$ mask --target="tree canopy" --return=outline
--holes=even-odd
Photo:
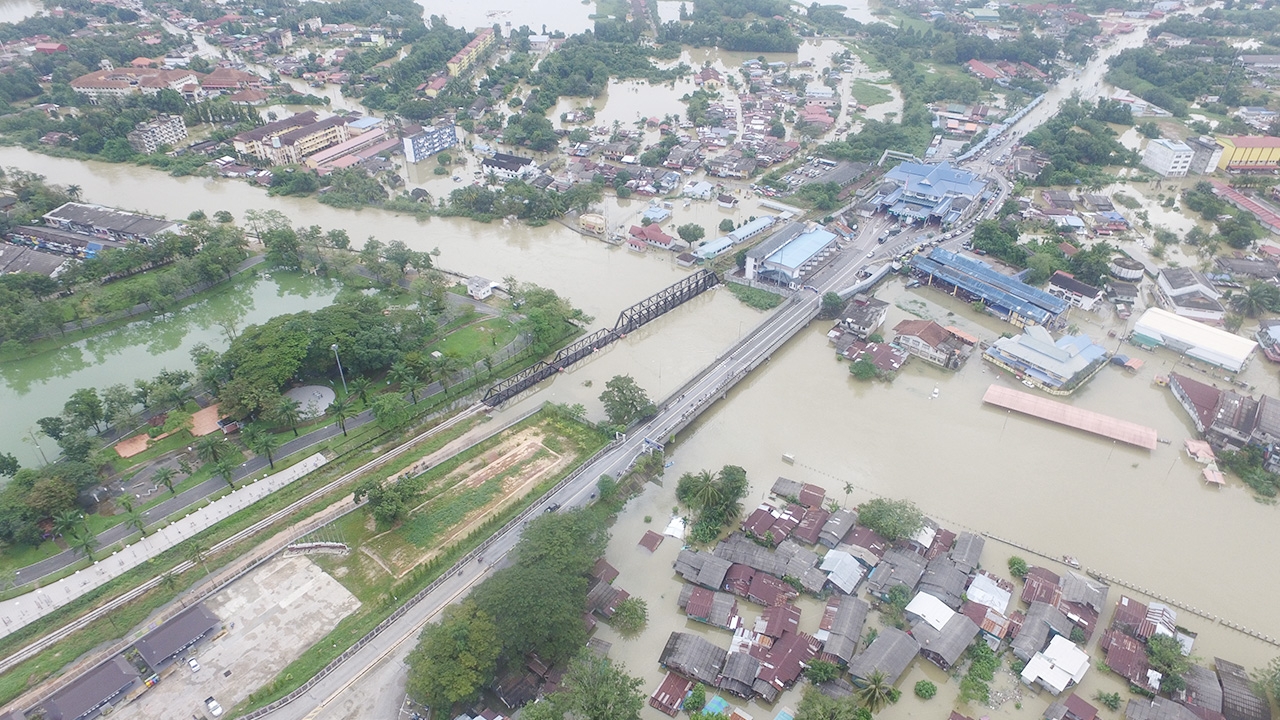
[[[924,526],[924,516],[914,503],[906,500],[895,500],[883,498],[877,498],[861,504],[858,508],[858,521],[890,541],[912,536]]]
[[[444,714],[456,704],[474,700],[479,696],[480,690],[491,681],[502,645],[495,622],[470,599],[461,604],[447,607],[440,622],[429,625],[420,633],[418,645],[408,658],[408,691],[415,699]]]
[[[656,408],[643,389],[630,375],[618,375],[606,382],[606,388],[599,396],[610,422],[615,425],[628,426],[636,421],[652,415]]]

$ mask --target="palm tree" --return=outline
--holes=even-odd
[[[58,513],[52,517],[54,534],[65,537],[79,526],[81,525],[83,518],[82,514],[77,511],[68,509]]]
[[[183,546],[183,552],[186,559],[194,563],[199,563],[204,569],[208,576],[209,571],[205,562],[207,552],[207,548],[200,543],[200,541],[193,538],[185,542]]]
[[[170,467],[162,467],[155,472],[153,476],[153,480],[156,484],[163,485],[173,494],[177,494],[174,488],[174,480],[177,474],[177,470]]]
[[[233,458],[227,457],[223,457],[214,464],[215,473],[223,478],[226,483],[233,489],[235,488],[233,476],[237,466]]]
[[[173,591],[178,585],[178,579],[172,572],[166,572],[159,577],[159,583],[160,587],[168,591]]]
[[[144,538],[147,534],[146,527],[147,524],[145,514],[141,509],[134,507],[129,500],[126,498],[122,500],[121,505],[125,512],[125,524],[139,531]]]
[[[875,670],[866,679],[866,685],[857,692],[857,696],[863,707],[873,714],[879,712],[889,701],[892,688],[883,671]]]
[[[397,362],[391,368],[388,374],[388,380],[399,385],[402,392],[407,389],[411,392],[411,395],[414,405],[417,401],[416,394],[416,390],[421,388],[421,383],[417,373],[404,362]]]
[[[714,476],[710,471],[702,470],[694,476],[695,480],[691,494],[691,501],[702,510],[717,507],[723,500],[721,489]]]
[[[343,431],[344,437],[348,435],[345,425],[346,420],[353,416],[354,411],[351,405],[351,395],[345,397],[336,399],[329,405],[328,410]]]
[[[80,199],[82,193],[82,189],[79,185],[71,184],[66,187],[66,193],[69,198],[74,201]]]
[[[228,454],[228,447],[225,439],[221,436],[211,434],[201,437],[196,443],[196,449],[197,457],[204,463],[216,463]]]
[[[1251,282],[1243,291],[1233,294],[1230,299],[1231,305],[1238,311],[1247,317],[1254,318],[1266,311],[1280,308],[1280,288],[1263,282]]]
[[[83,552],[88,559],[92,561],[93,557],[92,553],[97,549],[98,545],[96,537],[86,529],[77,529],[68,539],[69,546],[75,551]]]
[[[295,401],[285,396],[281,396],[270,410],[270,418],[275,422],[289,426],[293,431],[296,438],[299,434],[296,426],[301,422],[302,418],[299,404]]]
[[[265,456],[268,460],[270,468],[274,470],[273,452],[279,448],[282,443],[279,437],[264,427],[256,424],[252,424],[247,426],[242,434],[242,438],[245,444],[250,450],[259,455]]]
[[[349,384],[349,393],[348,398],[355,396],[359,398],[363,406],[368,406],[368,395],[372,388],[372,383],[370,379],[364,376],[359,376],[352,379]]]
[[[849,496],[854,489],[854,485],[850,482],[845,481],[844,486],[843,485],[844,493],[846,496],[846,501],[845,505],[848,506],[848,500]]]
[[[456,356],[445,354],[436,360],[434,366],[434,375],[440,383],[447,398],[449,387],[452,381],[452,375],[458,372],[461,368],[462,362]]]

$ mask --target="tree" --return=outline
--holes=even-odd
[[[1272,659],[1270,663],[1264,667],[1254,670],[1253,677],[1259,688],[1274,701],[1280,698],[1280,657]]]
[[[1148,638],[1146,650],[1151,667],[1163,674],[1159,689],[1163,692],[1174,692],[1185,688],[1184,676],[1190,667],[1190,660],[1183,654],[1181,644],[1171,636],[1156,634]]]
[[[706,508],[715,507],[722,501],[721,489],[714,476],[709,470],[702,470],[696,473],[684,473],[678,481],[676,492],[677,499],[696,511],[701,511]]]
[[[638,720],[644,703],[644,696],[640,690],[642,679],[630,676],[624,666],[614,663],[610,658],[598,656],[592,653],[582,653],[571,662],[563,680],[562,689],[556,702],[575,718],[583,720]]]
[[[174,468],[168,467],[160,467],[153,475],[153,480],[156,484],[165,486],[172,494],[176,494],[174,487],[174,482],[177,472]]]
[[[865,525],[891,542],[913,535],[924,526],[924,516],[913,502],[905,500],[895,500],[876,498],[860,505],[858,509],[859,523]]]
[[[225,456],[214,463],[214,472],[218,475],[233,489],[235,488],[234,481],[234,474],[238,466],[233,458]]]
[[[0,475],[12,477],[19,471],[20,465],[15,456],[8,453],[0,453]]]
[[[686,711],[692,713],[701,711],[706,706],[706,696],[705,687],[700,683],[696,683],[685,700],[683,707]]]
[[[84,523],[84,516],[77,510],[71,509],[67,509],[52,515],[53,527],[55,536],[61,535],[65,538]]]
[[[628,597],[617,604],[614,615],[609,621],[622,637],[629,638],[636,636],[643,630],[647,622],[647,603],[640,597]]]
[[[447,607],[440,622],[428,625],[420,634],[418,645],[408,658],[408,690],[411,696],[432,708],[437,716],[448,716],[454,704],[476,700],[481,690],[491,682],[502,643],[494,620],[469,599],[461,604]]]
[[[1255,318],[1264,312],[1280,310],[1280,288],[1265,282],[1256,281],[1249,283],[1243,291],[1232,294],[1230,298],[1230,303],[1232,307],[1242,314],[1250,318]]]
[[[864,708],[873,714],[878,712],[890,702],[892,686],[883,672],[875,669],[865,680],[865,686],[859,689],[855,695]]]
[[[680,238],[691,245],[701,240],[705,235],[705,229],[700,225],[693,223],[688,223],[677,227],[677,233]]]
[[[864,708],[859,706],[855,697],[848,697],[837,699],[828,696],[810,684],[804,688],[801,702],[795,716],[796,720],[871,720],[871,714]]]
[[[358,397],[363,406],[368,407],[368,395],[372,388],[372,382],[368,377],[362,376],[358,376],[351,379],[349,386],[349,393],[348,398],[353,397]]]
[[[878,377],[879,371],[875,365],[865,358],[861,358],[850,364],[850,374],[856,379],[863,381],[867,381],[872,380]]]
[[[843,308],[845,303],[838,293],[834,292],[826,292],[821,299],[820,317],[824,319],[833,319],[838,318]]]
[[[103,406],[95,388],[81,388],[72,393],[71,398],[64,404],[64,413],[71,421],[73,425],[85,429],[91,426],[97,431],[101,430],[100,424],[103,419]]]
[[[197,457],[204,463],[216,464],[229,453],[229,447],[223,436],[211,434],[203,436],[196,441],[195,445]]]
[[[207,557],[208,549],[198,540],[193,538],[188,540],[183,544],[182,548],[185,559],[191,562],[200,564],[208,576],[209,570],[205,562]]]
[[[1008,569],[1013,576],[1019,579],[1025,579],[1029,569],[1026,560],[1018,556],[1011,556],[1008,561]]]
[[[914,687],[914,692],[917,697],[926,700],[933,698],[937,692],[937,685],[927,680],[919,680]]]
[[[268,460],[270,469],[274,469],[274,461],[273,454],[282,444],[280,438],[264,426],[256,424],[247,425],[242,434],[242,438],[247,448],[261,456],[265,456]]]
[[[125,524],[139,531],[144,538],[147,534],[146,527],[147,524],[145,514],[141,509],[134,507],[127,497],[120,503],[125,512]]]
[[[289,426],[297,438],[299,435],[297,427],[302,421],[301,409],[299,403],[285,396],[280,396],[269,410],[269,418],[276,423]]]
[[[645,392],[630,375],[615,376],[606,383],[606,389],[598,397],[604,404],[609,421],[615,425],[628,426],[633,422],[651,415],[657,410]]]
[[[402,360],[392,366],[388,375],[388,379],[400,386],[401,393],[407,389],[411,394],[413,405],[417,403],[416,391],[422,388],[423,383],[417,372]]]
[[[367,500],[367,506],[377,522],[383,525],[391,525],[400,520],[406,513],[408,509],[407,499],[410,494],[408,487],[399,483],[386,483],[376,477],[371,477],[357,485],[354,491],[353,498],[356,503]]]
[[[330,414],[338,424],[345,437],[347,433],[345,422],[354,415],[354,410],[351,406],[351,394],[337,399],[330,403],[327,409]]]
[[[71,549],[75,551],[82,552],[89,560],[93,561],[93,552],[97,549],[98,545],[96,537],[86,528],[81,528],[73,532],[67,539],[68,544]]]
[[[377,423],[387,431],[391,431],[401,428],[409,419],[409,405],[399,394],[384,394],[375,397],[371,405],[372,412]]]
[[[840,668],[834,663],[823,660],[813,660],[805,670],[806,677],[814,684],[820,684],[832,681],[839,677],[841,673]]]
[[[719,231],[726,233],[731,232],[735,229],[734,221],[729,218],[725,218],[719,223],[718,227]]]

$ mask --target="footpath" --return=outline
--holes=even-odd
[[[4,637],[67,604],[155,557],[299,479],[328,462],[322,454],[318,453],[273,475],[245,484],[226,495],[123,548],[60,580],[6,602],[0,608],[0,637]]]

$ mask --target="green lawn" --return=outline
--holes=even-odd
[[[444,354],[465,359],[474,357],[480,354],[490,354],[504,347],[519,334],[516,328],[510,321],[503,318],[490,318],[459,329],[427,347],[427,353],[438,351]]]
[[[751,307],[762,310],[774,309],[784,301],[783,296],[765,290],[736,283],[727,283],[729,290],[743,303]]]
[[[882,85],[859,79],[851,81],[850,91],[859,104],[870,106],[888,102],[893,98],[892,93]]]

